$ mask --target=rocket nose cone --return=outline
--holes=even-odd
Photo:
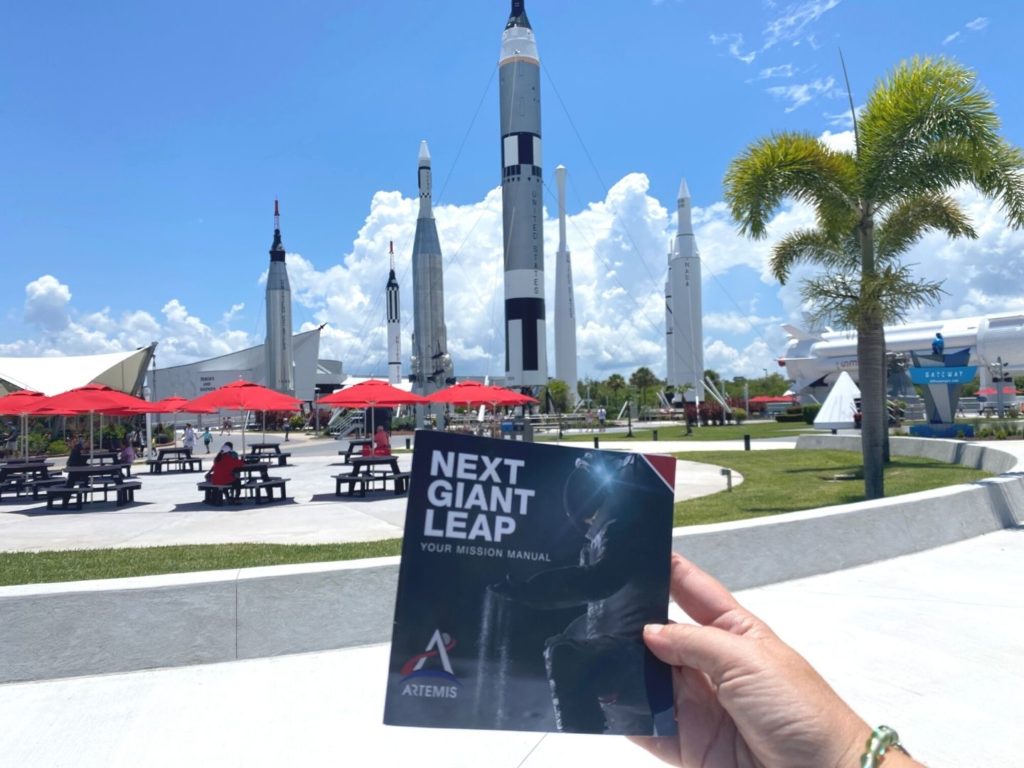
[[[680,185],[677,200],[681,201],[684,200],[689,200],[691,197],[686,180],[683,178]]]
[[[422,166],[424,164],[429,165],[431,159],[428,146],[427,141],[423,139],[420,146],[418,158]]]

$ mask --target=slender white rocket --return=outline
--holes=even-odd
[[[667,343],[667,361],[668,383],[679,389],[692,387],[696,389],[697,399],[703,400],[704,389],[703,380],[704,363],[703,350],[701,277],[700,259],[692,227],[691,198],[685,179],[682,179],[677,198],[677,233],[669,259],[669,275],[666,287]]]
[[[401,380],[401,338],[400,293],[395,271],[395,260],[393,242],[389,242],[390,267],[389,276],[386,287],[388,363],[389,383],[396,386]]]
[[[570,253],[567,247],[565,194],[566,168],[562,165],[558,165],[555,170],[558,193],[559,217],[559,246],[556,258],[555,283],[554,349],[555,355],[555,377],[568,384],[570,405],[574,405],[578,399],[577,390],[577,361],[576,324],[571,259]]]
[[[266,385],[270,388],[286,394],[294,394],[294,357],[293,352],[291,295],[285,260],[285,250],[281,239],[279,204],[275,199],[274,218],[274,238],[270,253],[270,261],[266,289],[266,330],[265,345]]]
[[[431,158],[426,140],[420,144],[418,160],[419,214],[416,225],[412,256],[414,325],[411,362],[413,389],[417,394],[427,395],[454,382],[452,361],[447,350],[441,249],[432,208]]]

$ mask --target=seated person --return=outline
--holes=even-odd
[[[75,438],[69,457],[67,461],[67,466],[86,466],[88,462],[85,454],[84,453],[84,447],[81,438]]]
[[[224,486],[231,486],[227,496],[232,499],[237,499],[240,494],[240,481],[233,470],[244,466],[244,462],[233,449],[233,444],[226,441],[214,459],[212,469],[206,475],[207,479],[215,485]]]
[[[375,455],[391,455],[391,448],[389,438],[383,426],[377,426],[373,442]]]

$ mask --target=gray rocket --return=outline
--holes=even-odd
[[[539,61],[534,35],[525,11],[524,0],[512,0],[511,13],[503,33],[499,68],[505,298],[506,377],[509,387],[535,387],[547,384],[543,235],[543,199]]]
[[[691,213],[691,198],[685,179],[682,179],[678,196],[678,222],[677,233],[669,255],[668,279],[666,285],[667,383],[675,387],[677,392],[694,387],[698,399],[704,400],[703,371],[704,373],[700,258],[693,233]]]
[[[558,193],[559,231],[559,248],[556,256],[555,285],[554,336],[555,376],[569,385],[569,405],[574,405],[578,399],[577,390],[577,355],[575,307],[570,253],[567,248],[566,237],[565,186],[566,170],[562,164],[555,168]]]
[[[274,237],[270,253],[270,262],[266,287],[266,336],[265,340],[266,386],[283,393],[294,394],[292,319],[291,295],[285,260],[285,250],[281,240],[279,205],[275,199],[274,216]]]
[[[390,268],[389,276],[386,286],[386,305],[388,368],[389,383],[396,386],[401,380],[401,328],[399,284],[396,278],[393,242],[389,242]]]
[[[444,314],[444,298],[441,249],[432,209],[431,190],[431,162],[427,141],[422,141],[418,161],[419,211],[415,232],[412,256],[414,328],[411,360],[413,391],[421,395],[427,395],[454,382],[452,361],[447,350],[447,338]]]

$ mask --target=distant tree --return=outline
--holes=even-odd
[[[569,407],[569,388],[567,383],[559,379],[550,379],[547,385],[547,394],[551,401],[552,405],[558,413],[565,413]]]
[[[626,388],[627,384],[624,378],[619,373],[613,373],[604,383],[604,387],[610,391],[614,399],[611,403],[613,410],[618,408],[622,404],[619,400],[619,393]]]
[[[630,376],[629,383],[640,391],[640,408],[646,406],[646,391],[658,385],[660,381],[648,367],[640,367]]]
[[[796,263],[810,263],[824,268],[824,276],[805,284],[805,295],[821,312],[856,329],[859,384],[862,394],[862,452],[866,498],[883,497],[887,424],[884,322],[936,297],[937,284],[914,280],[899,257],[931,230],[957,237],[976,237],[967,215],[948,192],[965,183],[1000,202],[1011,227],[1024,226],[1024,154],[1001,138],[993,99],[978,86],[974,72],[948,59],[918,59],[902,63],[872,90],[862,113],[853,115],[855,147],[852,152],[832,150],[812,135],[784,132],[756,141],[731,163],[725,178],[725,196],[742,233],[755,238],[766,238],[769,217],[785,198],[794,198],[813,206],[816,227],[790,233],[775,246],[771,267],[776,278],[785,283]]]

